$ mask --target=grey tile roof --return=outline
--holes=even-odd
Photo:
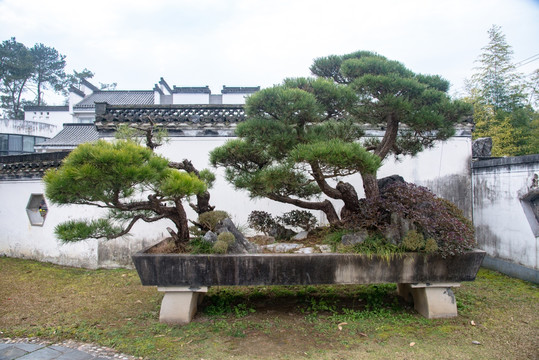
[[[64,128],[54,137],[34,146],[38,149],[43,148],[53,147],[58,148],[73,148],[82,143],[99,140],[98,132],[94,124],[64,124]]]
[[[113,105],[145,105],[154,104],[154,91],[142,90],[144,91],[96,91],[85,98],[74,106],[74,110],[91,109],[95,107],[95,102],[106,102]]]
[[[180,87],[174,86],[172,92],[175,93],[191,93],[189,94],[196,93],[202,93],[211,94],[211,89],[210,91],[209,86],[201,87]]]
[[[83,98],[84,98],[85,94],[80,90],[71,85],[69,89],[70,92],[73,92]]]
[[[0,156],[0,179],[26,179],[31,178],[31,179],[43,177],[45,171],[51,168],[56,168],[60,166],[62,159],[66,157],[69,153],[69,151],[58,151],[60,152],[44,153],[36,153],[20,155]]]
[[[95,124],[99,131],[115,129],[116,126],[123,123],[132,123],[143,124],[147,123],[151,120],[158,126],[165,126],[168,130],[179,129],[183,129],[195,127],[214,128],[222,128],[233,127],[245,120],[245,111],[243,105],[225,105],[221,104],[213,105],[206,104],[198,105],[113,105],[99,103],[96,108],[96,113]]]
[[[221,91],[222,94],[237,93],[252,93],[256,92],[260,90],[260,86],[254,87],[231,87],[223,86],[223,88]]]
[[[85,79],[82,79],[81,84],[84,85],[90,89],[95,92],[101,90],[94,85]]]
[[[47,111],[51,112],[60,111],[62,112],[69,111],[69,106],[25,106],[24,109],[26,111]]]

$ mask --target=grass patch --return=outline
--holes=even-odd
[[[162,295],[153,287],[141,287],[137,273],[131,270],[88,270],[63,267],[18,259],[0,258],[0,337],[40,337],[58,341],[66,339],[95,343],[148,359],[298,359],[337,359],[346,358],[369,359],[403,358],[424,359],[489,359],[498,358],[527,359],[537,357],[539,326],[537,313],[539,294],[535,285],[507,277],[491,271],[481,270],[475,282],[465,283],[455,290],[460,315],[453,319],[428,320],[415,313],[409,305],[401,301],[393,284],[333,286],[304,286],[212,287],[204,300],[193,322],[185,326],[170,326],[157,322]],[[482,346],[473,345],[471,341],[480,341]]]

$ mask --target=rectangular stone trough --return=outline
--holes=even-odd
[[[485,255],[485,251],[475,250],[456,256],[444,258],[436,254],[408,253],[394,256],[390,259],[360,254],[327,253],[323,254],[251,254],[209,255],[135,253],[132,258],[143,285],[150,286],[157,286],[159,291],[165,292],[161,308],[160,322],[184,324],[190,322],[204,293],[212,286],[287,285],[356,284],[397,283],[399,294],[409,301],[413,300],[415,308],[419,313],[428,318],[452,317],[457,315],[456,303],[451,287],[458,287],[462,281],[473,281]]]

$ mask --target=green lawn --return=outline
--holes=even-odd
[[[121,352],[150,359],[387,359],[539,359],[539,294],[536,285],[482,269],[475,282],[465,283],[455,291],[458,303],[459,317],[451,319],[429,320],[417,314],[397,296],[395,285],[360,286],[224,287],[210,289],[193,322],[185,326],[169,326],[157,322],[162,295],[153,287],[142,287],[135,270],[84,270],[3,257],[0,261],[0,337],[37,337],[55,340],[72,339],[111,347]]]

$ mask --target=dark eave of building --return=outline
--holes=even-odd
[[[195,94],[201,94],[199,93],[206,94],[211,94],[211,89],[210,91],[209,86],[201,87],[180,87],[174,86],[172,93],[176,93]]]
[[[74,86],[70,86],[69,91],[70,92],[72,92],[83,98],[85,97],[84,91],[83,93],[80,89],[75,88]]]
[[[254,87],[231,87],[223,86],[223,88],[221,91],[222,94],[230,94],[235,93],[246,94],[250,94],[256,92],[260,90],[260,86]]]
[[[172,90],[168,84],[164,79],[165,78],[161,77],[159,83],[160,84],[164,86],[171,95],[172,91]]]
[[[73,148],[83,143],[97,141],[99,137],[98,132],[94,124],[74,123],[67,123],[57,135],[40,143],[35,145],[35,149],[60,148]]]
[[[81,82],[81,84],[87,87],[93,91],[98,91],[101,90],[94,85],[85,79],[84,78]]]
[[[70,151],[57,151],[59,152],[41,153],[37,153],[18,155],[0,156],[0,180],[26,179],[37,179],[42,178],[45,172],[49,169],[59,167],[63,159],[68,155]]]
[[[24,106],[24,111],[37,111],[60,112],[64,112],[69,111],[69,106],[26,106],[25,108]]]
[[[245,111],[243,105],[208,104],[194,105],[181,105],[177,104],[159,105],[112,105],[105,103],[96,103],[95,124],[98,131],[107,130],[114,130],[119,124],[137,124],[141,125],[153,123],[154,125],[164,127],[170,130],[181,130],[191,128],[224,128],[235,127],[237,123],[241,122],[245,120]]]

